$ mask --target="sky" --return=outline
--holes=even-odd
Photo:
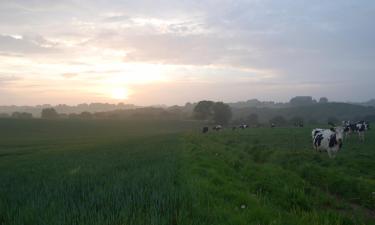
[[[218,101],[233,102],[256,98],[263,100],[286,101],[297,95],[308,95],[317,98],[324,96],[336,101],[366,101],[375,97],[375,1],[371,0],[224,0],[67,0],[52,1],[48,0],[0,0],[0,105],[74,104],[94,102],[129,103],[140,105],[165,104],[171,105],[208,99]]]

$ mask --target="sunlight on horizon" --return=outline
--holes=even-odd
[[[129,91],[127,88],[122,87],[118,87],[113,89],[112,89],[111,93],[111,97],[116,100],[127,100],[129,97],[130,92]]]

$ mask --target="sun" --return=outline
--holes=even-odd
[[[128,99],[129,95],[129,90],[127,88],[121,87],[116,88],[112,89],[111,93],[111,97],[114,99],[119,100],[123,100]]]

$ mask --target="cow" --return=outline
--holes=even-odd
[[[203,133],[208,133],[209,129],[208,127],[203,127],[202,132]]]
[[[355,132],[356,132],[357,128],[356,129],[356,124],[351,123],[351,121],[343,121],[342,124],[344,128],[344,130],[345,138],[349,138],[351,135],[352,134]]]
[[[314,129],[312,133],[313,133],[314,137],[313,138],[313,145],[314,149],[318,152],[327,151],[328,155],[330,158],[334,158],[339,150],[342,148],[343,142],[343,135],[344,131],[343,127],[333,127],[335,128],[327,129]]]
[[[244,124],[243,124],[238,127],[241,129],[245,129],[249,127],[248,125]]]
[[[356,132],[358,133],[359,139],[360,141],[364,142],[365,140],[365,132],[369,130],[370,128],[369,123],[364,121],[360,121],[355,124]]]
[[[360,140],[363,141],[365,140],[365,132],[370,129],[369,123],[364,121],[360,121],[355,123],[351,123],[350,121],[343,121],[344,128],[345,138],[348,138],[351,134],[356,133],[358,134]]]
[[[220,131],[222,128],[222,126],[221,125],[217,125],[212,128],[212,129],[216,131]]]
[[[271,123],[271,128],[275,128],[276,126],[276,124],[275,123]]]

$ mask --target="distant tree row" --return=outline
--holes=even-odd
[[[324,104],[329,102],[327,97],[321,97],[318,102],[310,96],[299,96],[292,98],[289,102],[291,106],[306,106],[318,103],[320,104]]]
[[[218,124],[222,124],[224,125],[228,124],[232,117],[232,111],[230,106],[222,102],[216,102],[204,100],[205,101],[200,101],[195,107],[193,112],[193,116],[195,119],[202,120],[211,121]]]

